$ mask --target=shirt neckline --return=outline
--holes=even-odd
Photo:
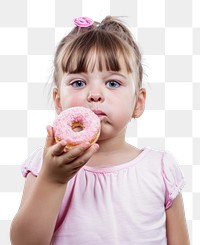
[[[151,149],[149,147],[145,147],[141,149],[141,153],[136,157],[128,162],[122,163],[118,165],[110,167],[102,167],[102,168],[87,166],[83,166],[83,169],[89,172],[100,173],[110,173],[115,172],[120,170],[125,169],[129,167],[138,163]]]

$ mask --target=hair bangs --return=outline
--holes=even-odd
[[[120,39],[113,35],[109,33],[99,32],[93,30],[80,36],[73,42],[69,46],[71,47],[66,47],[64,55],[62,61],[62,69],[64,73],[81,73],[92,72],[96,67],[100,72],[104,69],[112,71],[119,71],[122,69],[122,65],[126,67],[127,72],[133,72],[133,60],[130,56],[131,51],[129,47]]]

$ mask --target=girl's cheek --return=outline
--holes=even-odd
[[[64,107],[67,107],[65,109],[70,107],[83,106],[84,106],[84,101],[80,98],[73,96],[75,97],[70,98],[70,99],[65,101],[64,103]]]
[[[80,93],[78,94],[77,94],[73,96],[72,96],[71,100],[72,106],[81,106],[82,105],[83,106],[85,102],[84,96],[85,95]]]
[[[83,102],[77,99],[76,101],[76,98],[73,102],[72,104],[71,102],[71,107],[82,106],[84,105]]]

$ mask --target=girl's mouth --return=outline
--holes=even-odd
[[[99,110],[91,110],[98,116],[106,116],[106,115],[103,111]]]

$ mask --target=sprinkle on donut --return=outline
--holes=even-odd
[[[100,132],[100,128],[101,126],[99,117],[92,111],[90,109],[83,107],[72,107],[68,109],[61,112],[54,121],[53,124],[53,128],[56,142],[59,142],[61,140],[65,140],[67,143],[66,147],[71,148],[84,142],[88,142],[91,144],[95,143],[98,139]]]

